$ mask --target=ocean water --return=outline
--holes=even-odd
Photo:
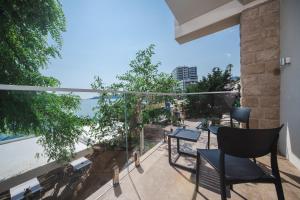
[[[97,104],[98,98],[92,98],[88,99],[81,99],[80,104],[81,102],[80,108],[77,112],[76,115],[77,113],[77,115],[82,117],[83,116],[93,117],[95,113],[94,108],[98,107],[97,106]],[[118,99],[118,98],[119,97],[115,96],[111,98],[111,101],[114,101]]]
[[[98,99],[94,98],[90,98],[92,99],[82,99],[80,103],[80,109],[75,113],[79,116],[84,117],[84,116],[93,117],[95,112],[94,109],[97,105],[97,103]],[[1,133],[0,134],[0,142],[5,141],[11,140],[14,139],[21,137],[25,136],[24,135],[20,134],[13,135],[9,135]],[[117,99],[115,98],[114,98],[112,99]]]
[[[93,117],[95,112],[93,109],[94,108],[98,105],[97,104],[98,99],[82,99],[81,102],[80,109],[78,110],[76,114],[79,116],[83,117],[84,116]]]

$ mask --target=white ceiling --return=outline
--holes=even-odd
[[[182,24],[194,18],[204,14],[214,9],[227,3],[233,1],[231,0],[166,0],[167,3],[176,19],[179,24]]]

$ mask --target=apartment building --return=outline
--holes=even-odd
[[[176,67],[173,71],[172,74],[174,78],[180,81],[180,86],[182,90],[186,90],[186,87],[191,84],[194,84],[198,82],[197,67],[179,66],[180,67]]]

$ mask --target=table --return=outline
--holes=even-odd
[[[179,164],[176,163],[180,156],[183,155],[184,155],[196,158],[196,156],[197,155],[186,152],[180,150],[180,140],[182,140],[192,142],[197,142],[200,136],[201,131],[197,131],[183,128],[177,128],[175,131],[168,134],[168,148],[169,164],[172,166],[174,166],[191,172],[194,173],[196,172],[194,168],[187,167],[183,165]],[[171,139],[174,138],[177,140],[177,152],[178,154],[174,161],[172,161],[171,154],[172,150],[171,143]]]

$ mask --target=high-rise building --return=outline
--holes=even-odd
[[[174,78],[180,81],[180,82],[181,87],[184,91],[188,85],[197,83],[198,82],[197,67],[180,66],[178,67],[177,67],[173,70],[172,74]]]

